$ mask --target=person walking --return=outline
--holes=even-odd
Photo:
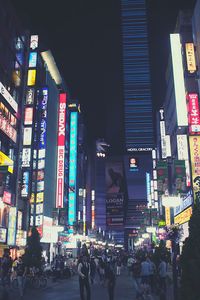
[[[161,257],[160,263],[158,267],[158,272],[160,285],[161,293],[165,294],[166,292],[166,284],[167,268],[167,264],[163,257]]]
[[[117,275],[120,276],[121,272],[121,268],[122,262],[120,257],[118,257],[117,260],[116,264],[117,266]]]
[[[20,299],[22,299],[24,295],[24,291],[26,279],[27,268],[24,263],[22,259],[22,257],[19,257],[16,263],[15,270],[16,273],[18,286],[20,295]]]
[[[85,299],[84,294],[84,288],[86,291],[86,295],[87,295],[86,299],[89,300],[91,299],[90,286],[89,282],[90,270],[90,265],[87,260],[87,258],[88,257],[84,256],[79,260],[78,266],[79,284],[80,290],[80,294],[81,300],[83,300]]]
[[[108,290],[109,300],[114,300],[114,291],[116,280],[115,272],[114,271],[114,267],[110,261],[108,262],[107,263],[105,269],[105,277],[107,285]]]
[[[90,274],[91,284],[94,284],[95,280],[96,268],[96,264],[93,257],[91,257],[90,264]]]
[[[141,282],[142,284],[146,284],[149,285],[150,283],[150,265],[148,257],[146,257],[146,259],[142,261],[141,266]]]

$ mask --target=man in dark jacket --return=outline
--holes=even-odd
[[[105,278],[107,283],[109,298],[109,300],[114,300],[114,291],[116,280],[115,272],[114,271],[114,267],[111,262],[108,262],[105,269]]]
[[[90,265],[88,261],[86,256],[83,256],[79,261],[78,266],[79,282],[80,290],[80,294],[81,300],[84,300],[84,289],[86,290],[87,298],[87,300],[90,300],[90,286],[89,282],[90,272]]]

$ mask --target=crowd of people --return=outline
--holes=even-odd
[[[163,295],[162,298],[164,300],[166,292],[166,280],[168,272],[167,261],[165,257],[160,257],[156,263],[148,252],[141,257],[136,255],[136,253],[131,254],[126,252],[102,250],[94,252],[89,254],[86,246],[84,244],[78,257],[74,258],[60,255],[56,255],[50,265],[50,275],[54,281],[59,279],[71,277],[72,274],[77,274],[79,279],[80,295],[80,300],[91,300],[91,285],[97,284],[107,289],[108,299],[110,300],[114,300],[115,291],[115,287],[117,283],[117,279],[121,274],[121,268],[131,278],[132,286],[136,293],[136,298],[141,300],[141,295],[145,293],[149,296],[158,292]],[[5,287],[2,300],[7,300],[8,298],[7,289],[9,289],[14,278],[17,282],[20,297],[23,298],[27,275],[31,272],[36,272],[27,267],[21,257],[12,260],[8,252],[6,250],[0,262],[0,273],[2,286]]]

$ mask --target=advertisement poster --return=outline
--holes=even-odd
[[[106,190],[107,194],[114,194],[123,193],[124,191],[124,183],[123,170],[122,163],[120,162],[113,161],[108,162],[110,161],[106,162]]]
[[[200,163],[199,165],[200,159],[200,136],[190,136],[189,138],[190,150],[191,158],[192,176],[193,187],[194,199],[194,203],[198,202],[199,204],[200,200]]]
[[[186,191],[186,174],[185,161],[183,160],[175,160],[174,163],[175,182],[175,186],[176,190],[178,193],[182,193]]]
[[[106,201],[106,218],[107,226],[119,226],[117,227],[123,226],[124,222],[124,199],[123,194],[107,194]]]
[[[168,190],[168,169],[167,162],[163,161],[158,161],[157,164],[157,186],[158,194],[160,195],[165,194]]]

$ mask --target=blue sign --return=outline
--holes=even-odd
[[[68,219],[68,223],[72,226],[74,221],[76,220],[76,186],[77,166],[77,136],[78,116],[78,112],[71,112],[70,115],[70,139],[69,160],[69,196]]]
[[[27,197],[29,192],[29,173],[30,172],[27,171],[23,172],[22,179],[22,183],[21,196],[23,197]]]
[[[30,52],[29,57],[29,68],[35,68],[37,63],[37,52]]]

